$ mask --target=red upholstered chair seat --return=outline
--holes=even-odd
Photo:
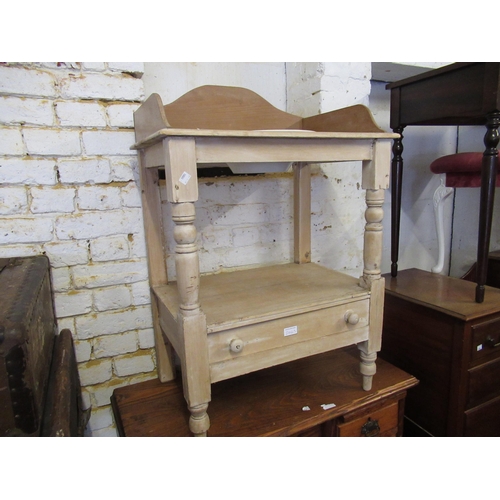
[[[432,162],[429,169],[436,174],[446,174],[445,186],[454,188],[469,187],[481,187],[481,170],[483,153],[470,152],[453,154],[441,157]],[[496,179],[496,186],[500,188],[500,173],[498,173]]]

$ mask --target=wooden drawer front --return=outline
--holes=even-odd
[[[500,318],[495,318],[493,320],[478,324],[472,326],[472,333],[473,337],[471,359],[474,360],[480,360],[492,355],[500,356]]]
[[[496,359],[469,370],[469,398],[467,407],[471,408],[494,397],[500,396],[500,359]]]
[[[322,427],[321,425],[317,425],[309,429],[293,435],[293,437],[322,437]]]
[[[383,437],[396,436],[398,432],[399,420],[399,405],[397,401],[387,406],[370,411],[368,408],[366,414],[350,421],[346,418],[344,422],[337,425],[337,436],[342,437]]]
[[[305,313],[214,333],[208,335],[209,357],[209,363],[217,363],[291,345],[344,332],[366,330],[368,326],[369,306],[369,300],[365,299],[356,302]],[[345,315],[350,311],[359,316],[358,324],[352,325],[346,322]]]
[[[500,437],[500,397],[499,397],[470,410],[465,413],[465,428],[464,435],[472,437]]]

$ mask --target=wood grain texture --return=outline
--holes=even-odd
[[[500,299],[500,289],[488,287],[484,302],[480,304],[473,301],[475,285],[469,281],[454,279],[450,280],[448,276],[438,275],[417,269],[410,269],[400,273],[395,277],[386,276],[386,288],[388,293],[403,291],[406,300],[410,300],[466,321],[489,314],[497,312]]]
[[[280,110],[252,91],[238,87],[205,85],[194,89],[164,107],[158,94],[152,94],[134,114],[134,119],[136,130],[136,148],[143,148],[161,140],[168,135],[198,137],[204,136],[221,137],[287,137],[296,139],[309,136],[312,131],[316,137],[333,138],[397,138],[397,134],[385,132],[377,126],[369,109],[362,105],[357,105],[306,118],[302,118]]]
[[[355,348],[348,348],[311,357],[219,383],[213,385],[210,411],[212,423],[207,436],[287,436],[298,435],[336,419],[340,422],[351,422],[364,416],[366,420],[372,412],[403,398],[407,390],[419,383],[415,378],[384,361],[380,361],[378,373],[370,392],[362,391],[359,381],[359,357]],[[174,436],[181,437],[190,435],[188,424],[189,415],[182,394],[182,388],[178,382],[160,384],[156,379],[143,383],[116,389],[112,398],[113,410],[122,436]],[[334,403],[336,407],[324,410],[321,405]],[[315,431],[311,435],[321,435],[321,431]],[[303,406],[309,406],[310,411],[304,411]],[[391,415],[391,426],[394,421]]]
[[[270,320],[294,314],[316,310],[369,296],[369,292],[359,286],[357,279],[313,263],[306,264],[286,264],[200,276],[200,303],[207,317],[207,329],[209,334],[236,326],[242,326],[266,320]],[[170,311],[178,311],[179,303],[176,282],[154,288],[154,292]]]
[[[294,164],[294,232],[294,262],[301,264],[311,262],[311,168],[309,164],[299,163]]]
[[[500,385],[498,380],[500,357],[500,345],[496,346],[500,323],[500,289],[489,289],[484,303],[475,303],[469,292],[474,289],[475,283],[414,269],[399,271],[397,278],[386,277],[386,292],[381,357],[415,376],[421,383],[408,394],[406,405],[407,417],[433,436],[499,436],[500,405],[495,402],[500,398]]]
[[[169,127],[180,128],[205,129],[250,130],[258,128],[265,129],[275,129],[302,128],[300,117],[287,113],[276,108],[260,96],[251,90],[237,87],[225,86],[206,85],[193,89],[170,104],[163,107]]]

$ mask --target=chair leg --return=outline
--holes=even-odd
[[[444,201],[450,194],[454,192],[455,189],[445,186],[444,178],[441,178],[440,184],[436,190],[433,198],[436,227],[438,242],[438,261],[436,265],[432,267],[431,271],[438,274],[442,272],[444,265],[444,254],[445,250],[444,245],[444,222],[443,205]]]

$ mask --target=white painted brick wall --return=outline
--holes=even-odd
[[[107,108],[107,113],[109,118],[109,122],[110,126],[115,127],[133,127],[133,113],[138,107],[138,105],[121,104],[117,105],[109,105]]]
[[[144,329],[139,331],[138,334],[139,345],[141,349],[153,348],[155,344],[154,343],[154,331],[151,327],[151,329]]]
[[[67,293],[54,293],[54,298],[56,313],[57,317],[61,317],[75,316],[88,313],[92,311],[92,293],[88,291],[72,291]],[[60,287],[56,288],[60,290]]]
[[[73,100],[74,99],[94,99],[116,101],[133,101],[138,99],[138,97],[142,97],[143,89],[142,81],[131,76],[120,74],[92,73],[86,72],[76,75],[72,72],[69,72],[59,80],[59,88],[62,98]]]
[[[69,183],[74,184],[87,183],[92,184],[107,183],[111,182],[111,169],[109,160],[105,159],[71,159],[69,160],[60,160],[58,163],[58,169],[60,181],[65,184]]]
[[[134,307],[122,310],[110,311],[105,311],[98,314],[93,313],[76,317],[75,320],[77,328],[76,334],[78,339],[86,339],[91,338],[134,330],[140,330],[153,327],[149,307],[144,306]]]
[[[2,230],[0,233],[0,245],[9,245],[23,243],[39,243],[48,242],[53,239],[53,221],[49,218],[36,218],[31,217],[27,218],[12,218],[4,219]]]
[[[137,159],[136,157],[116,157],[118,158],[111,157],[111,168],[113,180],[118,182],[121,181],[126,181],[135,180],[139,178]]]
[[[128,332],[123,334],[106,336],[106,337],[98,337],[94,343],[94,355],[98,358],[116,356],[137,351],[138,345],[138,338],[136,332]]]
[[[139,371],[144,372],[151,372],[154,368],[154,360],[152,354],[136,354],[132,355],[126,355],[113,358],[114,368],[116,372],[119,376],[127,376],[135,374]]]
[[[50,155],[67,156],[79,155],[82,151],[80,137],[80,133],[76,130],[51,129],[41,128],[30,128],[24,127],[23,134],[26,146],[27,153],[33,156],[35,155],[46,156]]]
[[[16,128],[2,128],[0,131],[0,155],[23,155],[25,151],[25,147],[23,143],[23,138],[20,130]]]
[[[74,283],[77,288],[96,288],[109,286],[113,286],[125,283],[133,283],[139,281],[143,281],[148,278],[147,269],[144,262],[139,260],[126,260],[121,261],[97,263],[92,263],[92,265],[85,265],[75,266],[71,268]]]
[[[72,290],[72,282],[70,272],[68,267],[61,267],[57,268],[52,268],[52,279],[53,293],[62,292],[67,292]]]
[[[63,126],[90,127],[106,127],[106,116],[104,107],[100,103],[86,102],[70,102],[64,101],[55,103],[55,108],[59,123]]]
[[[22,98],[10,97],[0,97],[0,115],[3,123],[8,124],[15,125],[23,123],[33,125],[43,125],[50,126],[54,125],[55,119],[53,107],[51,101],[43,99]]]
[[[54,212],[71,213],[75,211],[75,201],[76,191],[73,187],[56,189],[52,187],[42,187],[33,187],[30,189],[31,201],[30,211],[35,214],[40,213],[49,213]]]
[[[38,98],[45,98],[56,97],[57,94],[55,85],[56,79],[54,75],[49,71],[44,71],[32,68],[28,70],[24,67],[8,66],[0,66],[0,91],[3,95],[22,96],[35,96]]]
[[[94,306],[97,311],[104,311],[129,308],[132,304],[132,298],[130,289],[125,286],[109,287],[95,290],[93,294],[94,298]]]
[[[83,186],[78,188],[78,199],[77,203],[80,210],[99,210],[106,211],[121,208],[120,187],[105,185],[107,186]]]
[[[0,192],[0,215],[8,215],[26,212],[28,206],[27,191],[25,187],[4,187]]]
[[[116,435],[109,399],[114,387],[156,376],[149,292],[138,181],[136,152],[129,150],[134,141],[132,113],[144,98],[141,63],[0,63],[0,214],[2,218],[0,237],[0,257],[46,254],[50,259],[55,309],[59,329],[68,328],[73,332],[85,407],[93,408],[86,435]]]
[[[0,185],[4,186],[9,184],[20,185],[55,185],[57,181],[57,167],[55,160],[40,158],[34,159],[27,157],[22,157],[22,159],[15,158],[9,156],[3,157],[3,153],[0,153],[2,160],[0,171]],[[2,130],[0,125],[0,135]]]
[[[87,264],[89,260],[88,251],[88,244],[84,241],[74,240],[76,241],[61,241],[51,242],[44,245],[44,250],[50,261],[52,267],[55,268],[63,267],[66,269],[79,264]]]
[[[127,259],[130,253],[129,246],[129,242],[127,236],[118,236],[114,237],[105,237],[92,240],[89,245],[93,262],[113,261],[118,260]]]
[[[96,238],[104,236],[110,236],[118,234],[137,234],[142,232],[142,216],[141,209],[135,208],[125,208],[127,209],[102,211],[82,212],[77,215],[58,217],[55,221],[55,226],[57,237],[62,240],[71,239],[81,239]]]
[[[143,305],[148,304],[150,300],[150,296],[149,283],[148,281],[144,281],[140,282],[137,282],[130,285],[132,295],[133,305]]]
[[[107,381],[111,379],[113,372],[111,359],[97,359],[82,363],[79,367],[79,374],[81,383],[83,386],[99,384]]]
[[[111,131],[86,131],[82,133],[82,140],[84,145],[85,151],[87,155],[110,155],[121,154],[126,155],[131,153],[130,148],[135,143],[135,136],[133,132],[113,130]]]

